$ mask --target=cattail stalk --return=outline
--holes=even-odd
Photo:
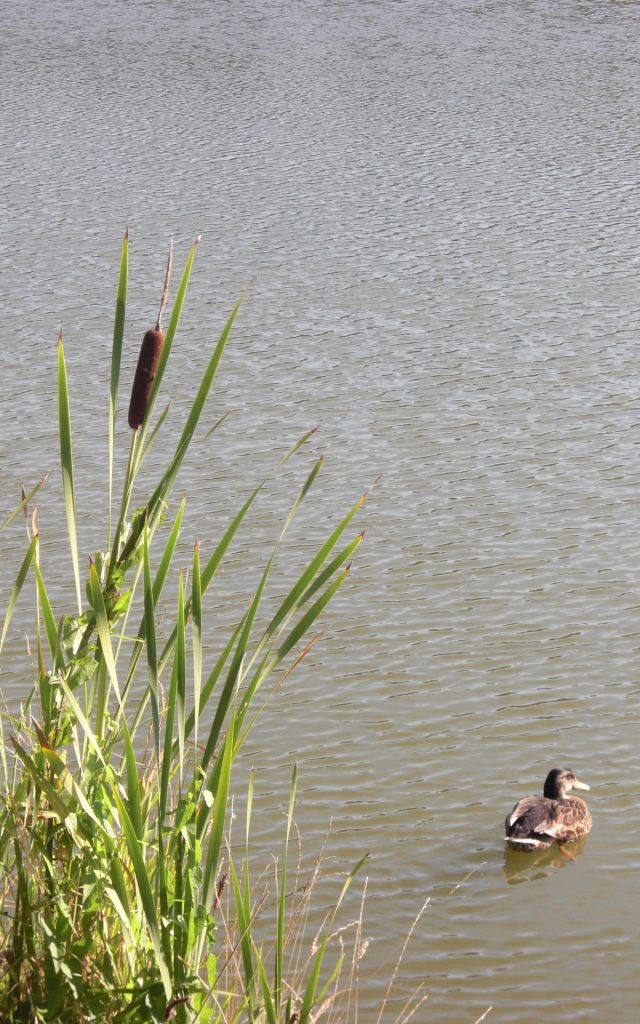
[[[128,422],[131,429],[138,430],[144,419],[148,405],[164,341],[164,333],[161,326],[161,317],[167,301],[172,264],[172,243],[170,243],[164,286],[158,315],[155,327],[145,333],[142,343],[133,384],[128,414]]]

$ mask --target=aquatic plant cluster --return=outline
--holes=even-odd
[[[257,896],[249,875],[251,784],[248,801],[245,850],[238,866],[225,848],[232,767],[261,710],[256,697],[288,675],[318,640],[318,620],[345,580],[363,534],[347,535],[366,495],[361,496],[302,567],[288,592],[275,600],[273,615],[259,615],[285,534],[319,474],[321,458],[307,468],[251,598],[213,658],[202,632],[206,595],[228,559],[229,550],[268,480],[263,480],[246,496],[209,553],[194,544],[189,571],[172,572],[186,501],[171,509],[170,494],[204,411],[242,299],[232,311],[212,351],[171,456],[144,501],[136,493],[140,469],[166,422],[168,407],[153,415],[182,313],[197,245],[192,246],[175,294],[166,333],[160,327],[172,270],[170,254],[157,324],[144,337],[129,407],[131,439],[119,502],[114,500],[116,425],[127,299],[129,240],[125,234],[119,269],[108,404],[108,523],[105,549],[90,557],[88,576],[83,578],[78,542],[69,385],[62,338],[58,345],[57,380],[60,458],[75,607],[60,613],[48,585],[34,500],[45,480],[28,490],[0,528],[26,526],[26,554],[18,561],[0,635],[1,653],[17,603],[35,602],[33,637],[25,651],[25,678],[34,684],[19,714],[4,710],[1,735],[2,805],[0,812],[0,1022],[17,1022],[253,1022],[306,1024],[335,999],[341,964],[340,946],[330,966],[326,954],[336,911],[362,861],[338,881],[333,905],[309,953],[289,952],[292,916],[307,914],[310,887],[288,877],[289,840],[293,819],[296,776],[294,771],[283,849],[272,896],[276,932],[266,945],[255,934],[265,895]],[[158,605],[178,575],[173,620],[159,623]],[[274,468],[274,473],[303,449],[310,432],[297,441]]]

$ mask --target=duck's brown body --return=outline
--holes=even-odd
[[[528,796],[519,801],[505,819],[505,843],[515,849],[529,851],[546,848],[555,843],[563,844],[577,840],[588,834],[592,825],[592,818],[586,803],[580,798],[565,795],[571,788],[588,789],[589,787],[579,781],[569,769],[558,768],[552,770],[546,778],[543,796]]]

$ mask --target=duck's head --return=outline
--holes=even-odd
[[[579,781],[571,769],[564,767],[556,767],[550,771],[545,781],[543,795],[547,798],[555,800],[563,799],[568,792],[572,789],[589,790],[589,786]]]

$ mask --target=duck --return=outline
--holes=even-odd
[[[524,851],[544,850],[556,843],[561,845],[580,839],[588,834],[592,825],[592,818],[587,804],[580,797],[567,795],[571,789],[590,790],[590,786],[578,780],[573,771],[566,767],[556,767],[549,772],[546,778],[542,796],[527,796],[519,801],[505,819],[505,843],[511,848]]]

